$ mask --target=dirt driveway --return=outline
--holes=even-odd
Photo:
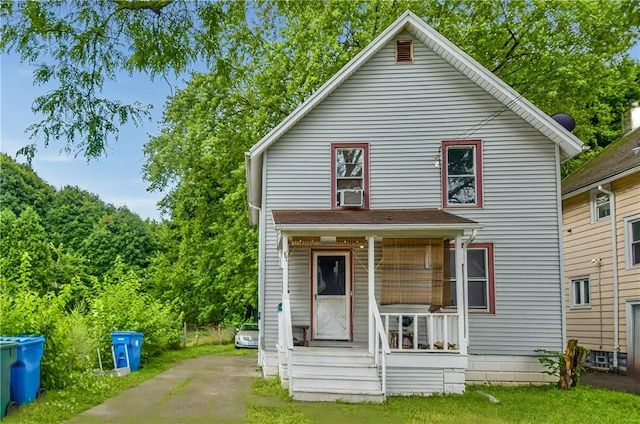
[[[184,361],[171,369],[150,379],[136,387],[125,391],[114,397],[66,422],[71,423],[237,423],[246,422],[248,400],[252,397],[251,390],[251,380],[259,374],[256,365],[257,359],[256,355],[244,356],[229,356],[209,355]]]

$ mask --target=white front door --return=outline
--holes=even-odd
[[[313,338],[317,340],[349,340],[351,333],[351,257],[349,251],[313,251],[312,288],[313,310]]]

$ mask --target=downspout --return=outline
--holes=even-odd
[[[602,300],[601,277],[601,268],[602,266],[600,257],[592,259],[592,263],[597,263],[598,269],[598,280],[599,302],[599,314],[600,336],[600,340],[599,349],[602,350],[603,348],[603,313]]]
[[[557,212],[559,265],[560,277],[560,301],[561,317],[560,321],[561,329],[561,344],[560,349],[562,350],[567,343],[566,330],[566,302],[565,295],[566,291],[564,267],[564,249],[563,226],[563,211],[561,185],[560,148],[556,143],[555,150],[555,154],[556,158],[555,162],[556,168],[556,196]]]
[[[463,285],[464,307],[464,335],[465,341],[467,345],[467,351],[469,346],[469,327],[468,304],[468,281],[467,258],[467,249],[469,246],[475,239],[477,235],[477,229],[473,229],[471,234],[469,238],[462,244],[464,261],[463,264],[464,267],[463,272]]]
[[[261,267],[264,266],[264,262],[259,259],[258,274],[258,282],[257,299],[258,315],[257,320],[259,324],[262,319],[262,304],[261,306],[262,298],[261,294],[262,286],[262,271]],[[248,205],[250,209],[257,210],[259,215],[259,224],[258,233],[259,241],[258,239],[259,251],[259,258],[261,255],[263,250],[262,243],[263,239],[262,232],[263,225],[262,225],[262,209],[254,205],[248,199]],[[264,350],[262,333],[264,330],[264,326],[260,324],[261,331],[258,332],[258,365],[262,367],[264,358]]]
[[[618,297],[618,272],[617,249],[616,220],[615,201],[615,197],[614,193],[598,185],[598,190],[608,195],[609,196],[611,212],[611,218],[612,258],[613,286],[614,332],[613,361],[613,366],[614,370],[618,370],[618,352],[619,348],[618,319],[619,312]]]

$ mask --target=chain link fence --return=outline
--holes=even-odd
[[[188,347],[203,345],[220,344],[228,344],[233,343],[236,330],[236,327],[219,325],[203,326],[194,326],[183,323],[182,342],[183,346]]]

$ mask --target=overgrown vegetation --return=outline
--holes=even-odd
[[[553,376],[558,378],[558,387],[567,390],[578,385],[580,378],[582,372],[586,370],[584,366],[586,359],[590,352],[588,348],[578,345],[578,339],[569,339],[565,353],[540,349],[535,350],[534,352],[546,355],[538,358],[539,362],[544,365],[546,369],[543,373]]]

